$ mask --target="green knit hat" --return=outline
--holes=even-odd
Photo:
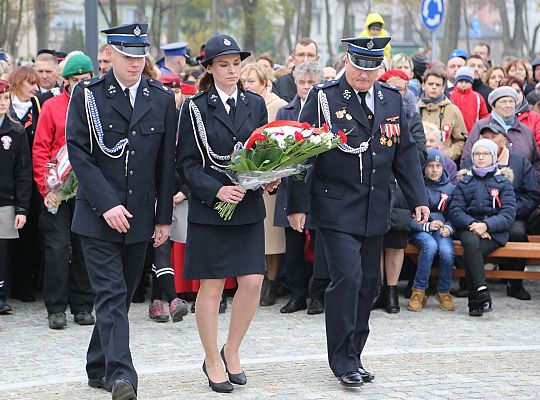
[[[62,77],[67,78],[71,76],[76,75],[93,72],[93,67],[92,60],[87,55],[81,54],[76,54],[68,58],[65,64],[64,68],[62,72]]]

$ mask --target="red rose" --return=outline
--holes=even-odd
[[[326,122],[324,124],[323,122],[322,129],[325,132],[329,132],[329,128]]]
[[[339,136],[341,140],[341,143],[346,144],[347,142],[347,137],[343,130],[339,130],[338,133]]]
[[[309,123],[305,122],[303,122],[302,125],[302,129],[307,130],[308,130],[312,129],[311,125]]]
[[[296,132],[295,133],[295,140],[300,143],[304,142],[305,140],[304,136],[298,131]]]

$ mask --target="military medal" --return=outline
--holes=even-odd
[[[392,140],[387,140],[387,143],[386,143],[388,147],[392,147],[392,142],[393,144]]]
[[[348,120],[352,120],[352,116],[351,115],[347,113],[346,115],[345,113],[345,118]]]
[[[336,114],[335,112],[337,118],[340,119],[344,118],[344,117],[346,113],[346,111],[344,110],[338,110],[337,112],[336,110]]]
[[[383,146],[385,146],[387,141],[386,137],[382,135],[381,134],[380,140],[380,144]]]

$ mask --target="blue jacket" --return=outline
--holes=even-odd
[[[443,170],[443,174],[437,182],[424,178],[426,193],[430,210],[429,222],[425,224],[418,224],[415,219],[411,219],[411,232],[418,232],[423,231],[430,232],[429,225],[431,221],[440,220],[450,229],[451,233],[454,233],[454,228],[448,220],[448,215],[455,187],[455,185],[449,182],[449,176],[445,169]],[[447,197],[445,201],[443,201],[443,197]]]
[[[475,175],[473,171],[465,170],[460,171],[461,179],[456,186],[449,213],[449,219],[456,229],[461,231],[468,230],[470,224],[474,222],[483,222],[487,224],[488,232],[495,241],[504,246],[508,240],[509,231],[515,219],[516,209],[516,199],[511,181],[513,173],[509,168],[503,168],[494,173],[488,174],[483,178]],[[494,190],[498,191],[499,203],[492,193]]]
[[[540,194],[537,182],[532,165],[525,157],[518,153],[511,151],[509,154],[509,158],[507,167],[511,169],[513,173],[513,186],[516,197],[517,208],[516,213],[516,219],[523,220],[528,220],[532,212],[538,207],[540,200]],[[472,165],[470,157],[462,161],[462,166],[468,168]]]

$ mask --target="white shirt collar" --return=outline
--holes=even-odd
[[[238,90],[237,86],[231,96],[227,94],[216,85],[215,86],[216,90],[228,114],[230,107],[227,103],[227,100],[232,97],[235,101],[235,104],[237,104]]]
[[[129,86],[130,96],[130,102],[132,106],[133,107],[134,107],[137,91],[141,81],[141,77],[139,77],[139,80],[135,84],[130,87]],[[123,93],[127,87],[128,86],[123,85],[119,79],[118,79],[115,74],[115,78],[120,86]],[[114,75],[114,70],[113,73]]]

